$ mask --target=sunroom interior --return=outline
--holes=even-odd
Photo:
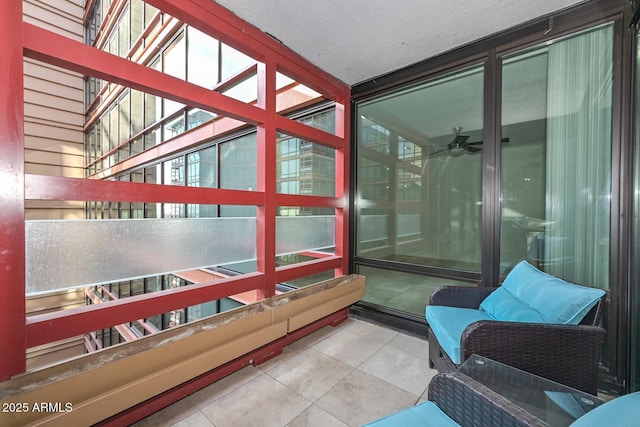
[[[602,326],[607,332],[599,368],[599,393],[612,397],[640,390],[638,338],[640,273],[634,261],[640,240],[636,218],[640,211],[637,100],[638,60],[637,1],[474,2],[473,6],[414,1],[402,6],[376,0],[365,10],[352,4],[332,3],[141,0],[11,1],[0,19],[3,72],[0,142],[1,210],[0,217],[0,340],[0,402],[64,402],[53,411],[0,414],[10,425],[131,424],[250,365],[266,363],[311,337],[338,335],[326,328],[378,328],[408,346],[422,342],[427,355],[425,304],[439,285],[497,286],[521,259],[561,279],[607,291]],[[126,389],[129,397],[114,397]]]

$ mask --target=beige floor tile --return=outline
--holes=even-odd
[[[171,427],[215,427],[200,410],[191,415],[175,424]]]
[[[201,410],[216,427],[281,427],[290,422],[304,411],[312,403],[265,373],[240,387],[228,393]]]
[[[192,402],[197,408],[201,409],[211,404],[211,403],[263,374],[263,372],[255,367],[251,365],[233,373],[187,397],[186,399]]]
[[[286,365],[289,364],[291,359],[301,352],[305,351],[306,347],[296,347],[288,346],[284,348],[283,353],[259,365],[258,369],[263,372],[269,372],[277,368],[282,365]]]
[[[404,351],[409,354],[419,358],[428,359],[428,342],[426,338],[414,336],[403,333],[398,333],[387,345],[402,349]]]
[[[361,365],[359,369],[405,390],[417,396],[421,396],[425,390],[431,378],[435,372],[428,367],[428,359],[416,356],[414,351],[410,348],[406,349],[402,346],[390,343],[384,346]],[[394,340],[396,344],[403,342],[414,343],[413,340],[400,339],[396,341]],[[424,341],[425,348],[428,344]]]
[[[313,333],[294,342],[286,348],[295,349],[307,348],[311,347],[335,333],[342,330],[343,326],[350,320],[348,320],[334,327],[332,326],[326,326]]]
[[[344,378],[353,371],[353,367],[345,363],[323,354],[312,349],[308,349],[296,353],[284,363],[280,364],[268,372],[268,374],[279,381],[313,402],[323,395]]]
[[[376,377],[363,372],[359,370],[355,370],[323,396],[316,401],[316,405],[343,421],[352,426],[360,426],[366,423],[411,406],[418,400],[418,396],[390,384]]]
[[[397,333],[397,332],[372,325],[365,322],[354,320],[350,320],[338,331],[313,346],[314,349],[354,367],[358,367],[385,344],[391,340]]]
[[[331,427],[358,426],[410,406],[427,398],[425,388],[436,371],[428,369],[428,344],[426,340],[356,319],[350,319],[336,327],[325,327],[285,348],[284,353],[257,367],[248,366],[137,423],[136,427],[154,426],[195,427],[255,426],[264,427]]]
[[[346,427],[349,425],[315,405],[312,405],[304,411],[290,423],[285,427]]]

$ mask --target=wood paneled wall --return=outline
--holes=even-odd
[[[72,177],[83,177],[84,155],[83,135],[84,113],[84,80],[82,75],[26,58],[24,62],[25,136],[25,173]],[[50,1],[24,0],[23,5],[24,21],[31,23],[79,41],[83,40],[84,29],[82,19],[84,11],[82,0],[56,0]],[[56,202],[26,201],[26,219],[80,219],[84,217],[84,204],[80,202]]]

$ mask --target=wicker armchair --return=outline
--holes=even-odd
[[[598,365],[605,334],[605,330],[598,326],[603,308],[604,297],[593,307],[578,325],[567,325],[483,320],[472,323],[465,329],[462,335],[460,349],[461,364],[473,354],[477,354],[589,393],[596,394]],[[434,305],[478,309],[482,301],[497,288],[452,286],[446,286],[438,289],[431,295],[429,304]],[[456,370],[459,365],[453,363],[429,327],[428,334],[430,367],[434,367],[440,372],[448,372]]]

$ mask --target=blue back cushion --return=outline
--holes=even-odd
[[[573,422],[570,427],[619,426],[632,426],[637,425],[640,418],[640,392],[635,392],[611,400],[586,413]]]
[[[481,304],[480,309],[495,320],[563,324],[578,324],[605,293],[604,290],[572,284],[540,271],[525,261],[520,261],[507,276],[501,287],[488,296]]]

